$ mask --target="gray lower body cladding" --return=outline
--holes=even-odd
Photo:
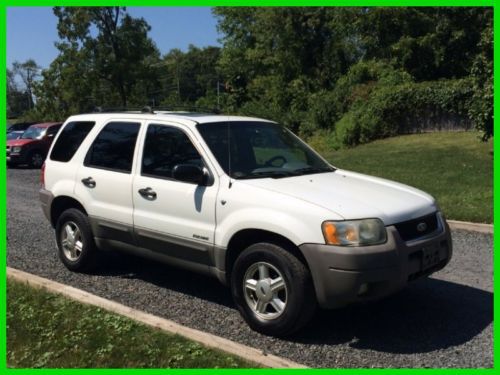
[[[217,247],[212,244],[157,232],[142,228],[138,228],[96,217],[89,217],[90,222],[97,246],[102,249],[112,248],[152,259],[158,261],[216,277],[225,284],[224,264],[221,260],[225,258],[225,248]]]

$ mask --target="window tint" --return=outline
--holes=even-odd
[[[68,162],[76,152],[81,144],[96,123],[94,122],[70,122],[65,126],[57,140],[52,150],[50,157],[51,160],[63,162]]]
[[[142,174],[157,177],[168,178],[172,178],[172,170],[175,165],[180,164],[189,164],[203,167],[203,162],[201,157],[185,133],[177,128],[152,124],[148,126],[142,160]]]
[[[99,134],[90,148],[86,156],[84,166],[94,167],[130,173],[132,165],[135,146],[138,133],[140,127],[140,123],[118,122],[111,122],[105,126]]]

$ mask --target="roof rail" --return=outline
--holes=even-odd
[[[149,106],[130,108],[123,107],[107,108],[98,106],[94,107],[91,113],[115,113],[119,112],[136,113],[146,113],[155,114],[161,112],[176,112],[180,111],[185,112],[193,112],[206,113],[219,114],[222,112],[216,108],[211,108],[186,105],[174,105],[176,106],[158,107],[153,107]]]

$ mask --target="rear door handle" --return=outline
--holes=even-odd
[[[94,188],[96,186],[96,182],[95,181],[92,177],[88,177],[81,180],[82,183],[86,186],[90,188]]]
[[[156,192],[154,191],[149,187],[145,188],[143,188],[138,190],[138,193],[143,197],[148,200],[155,200],[157,196]]]

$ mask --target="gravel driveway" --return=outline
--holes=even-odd
[[[413,283],[401,293],[380,302],[333,311],[320,311],[308,326],[296,335],[286,340],[267,337],[250,330],[240,316],[232,302],[229,290],[213,279],[123,254],[107,253],[102,266],[92,274],[75,274],[65,269],[57,257],[52,229],[43,215],[38,203],[39,171],[27,169],[9,169],[7,173],[8,205],[8,249],[7,262],[9,266],[61,282],[200,330],[206,331],[312,367],[493,367],[493,307],[492,258],[493,240],[491,235],[462,231],[453,231],[454,257],[447,267],[430,278]]]

